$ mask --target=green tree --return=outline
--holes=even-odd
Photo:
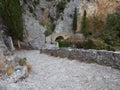
[[[114,30],[120,31],[120,14],[109,14],[107,17],[107,30],[113,30],[116,31]]]
[[[77,28],[77,8],[75,8],[73,18],[73,28],[74,34],[76,32]]]
[[[85,37],[87,37],[89,34],[87,30],[87,23],[88,23],[86,15],[87,15],[87,13],[85,9],[83,15],[83,16],[81,24],[81,30]]]
[[[46,29],[47,29],[44,34],[46,35],[44,36],[48,36],[52,34],[52,32],[51,28],[47,25],[46,24]]]
[[[9,35],[11,35],[14,40],[22,40],[23,38],[23,29],[22,16],[22,12],[19,0],[0,0],[1,6],[0,8],[3,20],[6,25],[9,29]]]
[[[57,7],[57,11],[58,13],[62,13],[64,10],[66,3],[66,1],[61,1],[55,6]]]
[[[103,38],[105,42],[106,43],[110,45],[117,45],[115,44],[120,42],[120,14],[114,13],[116,14],[110,14],[107,16],[106,23],[106,29],[103,33]]]

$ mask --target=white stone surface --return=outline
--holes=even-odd
[[[63,20],[61,20],[61,18],[57,20],[57,22],[56,27],[54,32],[57,33],[65,32],[72,33],[73,33],[72,28],[72,26],[73,18],[69,16],[72,15],[73,15],[75,7],[76,7],[74,1],[70,1],[72,2],[66,4],[64,11],[63,15],[62,13]]]
[[[23,15],[24,24],[25,26],[25,31],[26,29],[28,36],[27,35],[25,38],[29,38],[27,37],[29,36],[31,39],[29,42],[32,47],[34,48],[38,48],[38,49],[42,48],[43,45],[45,45],[45,37],[44,33],[46,29],[41,25],[40,25],[38,20],[36,20],[32,17],[26,16],[28,15]]]
[[[15,52],[16,54],[17,55],[21,57],[26,57],[28,61],[28,62],[32,64],[33,71],[31,75],[26,79],[23,81],[18,83],[14,83],[6,84],[6,86],[7,90],[120,90],[120,71],[109,67],[97,65],[98,64],[90,64],[82,63],[78,61],[74,60],[71,61],[65,58],[64,59],[62,58],[57,57],[57,58],[49,56],[44,54],[40,54],[40,52],[35,50],[31,51],[19,51]],[[0,90],[4,90],[2,89],[0,89]],[[3,86],[2,87],[3,89]]]
[[[15,68],[20,68],[20,70],[19,71],[15,71],[12,75],[7,78],[7,82],[11,83],[15,83],[16,82],[21,81],[21,78],[24,78],[28,76],[27,66],[26,68],[26,66],[22,67],[23,66],[19,66]]]

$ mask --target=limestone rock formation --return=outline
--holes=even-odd
[[[26,38],[23,40],[34,48],[42,48],[45,44],[45,37],[44,33],[47,29],[46,26],[51,28],[50,29],[55,33],[73,33],[72,28],[73,20],[73,16],[75,8],[77,8],[77,31],[80,31],[81,27],[81,22],[83,14],[83,13],[86,9],[87,15],[87,17],[96,17],[104,21],[107,15],[108,14],[118,12],[120,12],[120,0],[20,0],[21,7],[23,8],[23,19],[25,31],[24,37]],[[64,7],[63,5],[64,2]],[[61,3],[62,1],[62,5]],[[61,10],[62,8],[62,12]]]
[[[104,20],[107,15],[107,14],[112,14],[112,13],[119,12],[117,11],[120,6],[120,0],[96,0],[96,5],[97,5],[97,16],[100,17]],[[120,11],[120,10],[119,11]]]
[[[45,37],[44,33],[46,29],[42,26],[40,25],[38,20],[36,20],[32,17],[30,17],[26,15],[23,16],[24,23],[25,27],[24,25],[25,28],[25,32],[24,36],[25,34],[25,39],[24,39],[26,43],[28,43],[34,48],[38,48],[39,49],[43,47],[45,43]]]
[[[73,20],[73,16],[75,8],[77,8],[77,18],[78,16],[77,25],[77,31],[80,31],[81,27],[81,22],[83,14],[83,13],[86,9],[87,15],[87,17],[97,17],[104,21],[107,15],[108,14],[118,12],[120,4],[120,0],[72,0],[68,1],[58,0],[31,0],[33,1],[25,0],[19,0],[21,1],[21,5],[23,8],[24,17],[23,18],[25,26],[25,28],[29,36],[29,40],[32,47],[36,48],[40,48],[45,45],[45,38],[44,34],[45,30],[48,30],[44,27],[49,26],[55,34],[56,33],[73,33],[72,28]],[[63,8],[64,7],[63,11],[62,12],[58,13],[59,9]],[[65,6],[61,5],[61,1],[65,2]],[[58,7],[58,4],[60,4],[60,7]],[[53,27],[54,25],[54,29]]]
[[[0,26],[0,48],[3,52],[5,54],[11,54],[10,50],[9,52],[10,48],[8,47],[7,47],[4,41],[3,35],[4,36],[2,28]],[[9,42],[8,41],[8,43],[9,43]],[[8,51],[8,49],[9,49],[9,50]]]

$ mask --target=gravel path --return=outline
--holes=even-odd
[[[30,50],[32,51],[19,51],[15,52],[16,54],[17,55],[21,57],[27,57],[28,61],[28,62],[32,64],[33,71],[31,75],[28,78],[21,82],[17,83],[16,84],[12,83],[8,86],[10,86],[16,90],[120,90],[120,71],[109,67],[102,66],[95,64],[90,64],[82,63],[78,61],[74,60],[69,60],[66,58],[52,57],[44,54],[40,54],[39,51],[35,50]],[[8,90],[14,90],[12,89],[8,88],[10,89]]]

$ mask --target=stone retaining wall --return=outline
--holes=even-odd
[[[67,58],[71,59],[75,59],[81,61],[87,62],[91,62],[94,63],[94,62],[102,65],[106,65],[110,66],[114,68],[120,69],[120,52],[116,52],[103,50],[94,50],[88,49],[90,50],[78,49],[71,49],[66,48],[62,49],[46,49],[42,50],[42,52],[48,54],[52,56],[59,56],[63,58],[67,57]]]

